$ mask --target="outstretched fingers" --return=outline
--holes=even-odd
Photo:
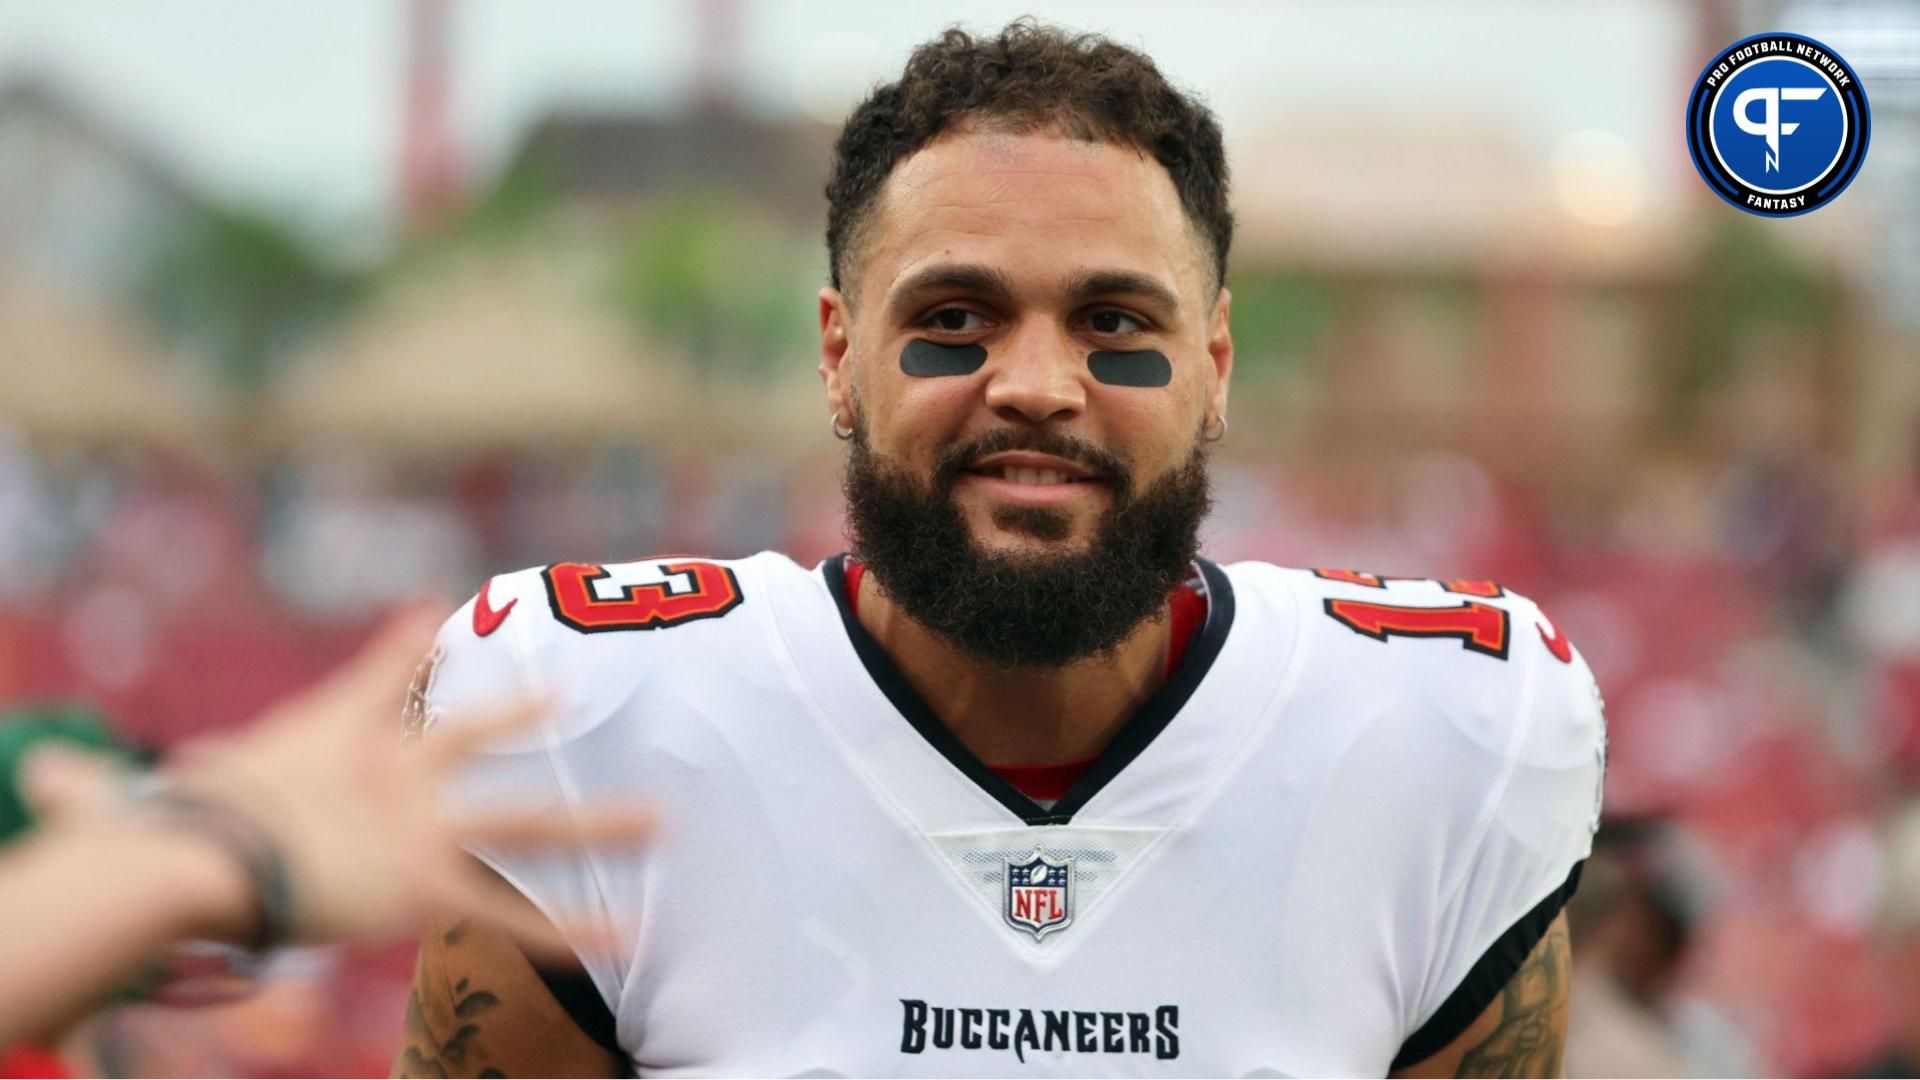
[[[652,837],[657,827],[657,817],[650,812],[639,808],[608,807],[571,812],[501,812],[465,817],[454,825],[455,838],[461,847],[555,847],[570,843],[602,848],[637,848]]]
[[[519,892],[476,865],[450,881],[441,900],[444,910],[494,926],[512,937],[530,957],[543,963],[577,965],[579,956],[586,951],[612,947],[616,941],[615,929],[606,921],[567,917],[556,923]]]
[[[413,674],[422,656],[432,648],[441,618],[426,609],[416,608],[390,618],[339,672],[327,679],[318,692],[318,699],[357,712],[365,727],[390,730],[392,718],[402,710]]]
[[[357,727],[392,731],[392,723],[407,701],[407,689],[424,653],[434,647],[434,638],[440,629],[440,619],[423,607],[412,607],[383,623],[353,657],[309,692],[273,707],[268,716],[283,719],[316,713],[352,713]]]
[[[462,714],[454,723],[436,723],[421,752],[426,755],[428,769],[438,771],[462,764],[482,747],[534,727],[551,709],[543,698],[528,697],[500,706]]]
[[[126,768],[104,755],[63,743],[47,743],[33,747],[22,760],[19,770],[20,792],[35,816],[55,820],[105,807],[125,796]]]

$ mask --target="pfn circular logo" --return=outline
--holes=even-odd
[[[1811,38],[1790,33],[1768,33],[1742,39],[1715,56],[1702,71],[1688,102],[1686,124],[1691,160],[1714,193],[1738,208],[1761,216],[1786,217],[1809,212],[1833,200],[1851,183],[1865,159],[1870,133],[1868,101],[1854,70],[1827,46]]]

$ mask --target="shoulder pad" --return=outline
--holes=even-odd
[[[569,738],[598,724],[650,666],[674,663],[673,655],[712,646],[714,635],[739,633],[753,621],[734,614],[750,607],[772,573],[807,573],[779,555],[764,553],[747,559],[727,560],[671,555],[617,563],[562,562],[495,576],[446,621],[439,636],[434,692],[426,695],[429,710],[481,698],[533,693],[555,698],[556,724]]]
[[[1589,669],[1566,635],[1532,600],[1487,579],[1428,579],[1328,569],[1282,571],[1304,598],[1302,617],[1316,624],[1318,637],[1344,667],[1370,672],[1380,694],[1403,697],[1449,716],[1462,731],[1510,763],[1523,755],[1566,761],[1577,752],[1588,757],[1602,740],[1598,695]]]

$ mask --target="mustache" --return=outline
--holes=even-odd
[[[933,473],[935,490],[944,494],[950,492],[969,463],[987,455],[1013,451],[1024,451],[1047,454],[1074,463],[1110,486],[1116,504],[1124,503],[1133,490],[1133,472],[1121,458],[1089,441],[1060,433],[1035,429],[1002,428],[948,448],[937,460]]]

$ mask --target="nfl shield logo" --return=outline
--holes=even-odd
[[[1005,859],[1004,916],[1009,925],[1032,934],[1037,941],[1051,932],[1063,929],[1071,923],[1074,894],[1074,871],[1072,858],[1052,859],[1037,848],[1025,859]]]

